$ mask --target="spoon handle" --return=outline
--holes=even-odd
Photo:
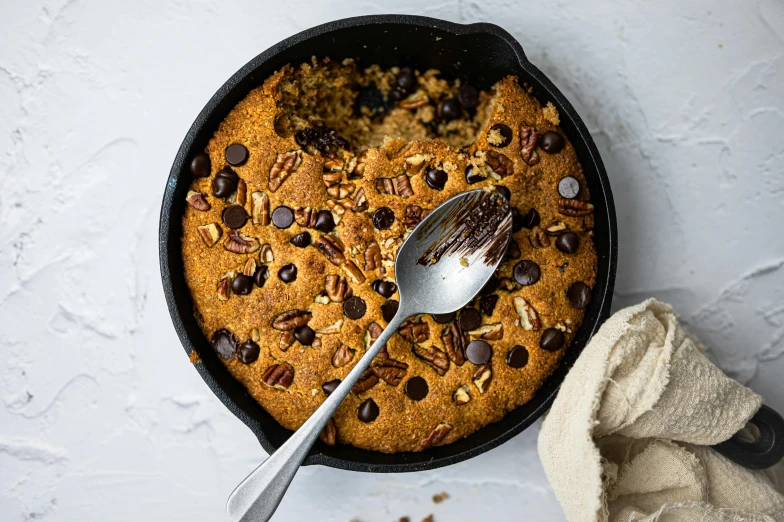
[[[398,312],[381,334],[342,382],[326,399],[301,427],[281,446],[236,487],[227,500],[227,511],[231,519],[236,522],[266,522],[272,517],[292,480],[316,439],[335,411],[387,341],[397,330],[400,325],[410,314],[405,314],[402,301]]]

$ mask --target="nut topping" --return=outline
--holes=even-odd
[[[453,401],[458,405],[462,405],[467,403],[471,400],[470,395],[470,389],[468,385],[461,385],[453,394]]]
[[[233,277],[233,273],[229,272],[223,277],[219,281],[217,285],[217,296],[220,301],[226,301],[229,299],[230,291],[230,287],[231,281]]]
[[[341,181],[342,179],[342,172],[327,171],[322,175],[322,179],[326,187],[328,188]]]
[[[562,221],[554,220],[550,222],[545,226],[545,233],[550,236],[558,236],[562,232],[566,231],[568,229],[566,225]]]
[[[379,245],[375,242],[371,242],[368,246],[364,254],[365,263],[364,266],[364,270],[367,271],[374,270],[381,267],[381,251]]]
[[[452,425],[442,422],[421,442],[423,448],[429,448],[433,446],[437,445],[442,442],[447,435],[452,429]]]
[[[428,158],[425,154],[418,153],[407,157],[405,160],[405,169],[407,174],[413,176],[421,173],[423,169]]]
[[[292,309],[281,314],[275,317],[272,323],[272,327],[277,330],[284,331],[289,331],[300,326],[307,324],[312,317],[311,312],[294,309]]]
[[[294,210],[294,217],[295,221],[299,226],[309,228],[314,228],[316,221],[317,211],[309,207],[299,207]]]
[[[336,438],[337,432],[335,422],[331,417],[328,422],[324,428],[319,435],[319,439],[326,444],[333,447],[336,442]]]
[[[332,274],[325,276],[325,290],[327,295],[332,302],[341,303],[345,300],[353,295],[353,292],[348,283],[345,277],[337,275]]]
[[[274,260],[274,256],[271,247],[267,242],[261,248],[260,254],[260,258],[261,262],[266,263],[272,263]]]
[[[212,247],[217,243],[220,238],[222,234],[222,230],[217,223],[210,223],[210,224],[199,226],[197,228],[199,234],[203,241],[208,247]]]
[[[537,312],[535,310],[524,298],[518,296],[514,298],[514,306],[517,314],[520,318],[520,324],[524,330],[531,331],[531,330],[536,331],[540,329],[541,325]]]
[[[370,349],[375,341],[378,339],[383,330],[375,321],[369,324],[364,337],[365,347],[366,351]],[[386,351],[386,346],[382,347],[382,352]]]
[[[360,377],[356,384],[351,388],[351,392],[356,395],[358,395],[370,389],[378,383],[379,379],[378,377],[374,372],[372,368],[368,368]]]
[[[533,166],[539,163],[540,159],[539,155],[536,149],[537,143],[539,139],[539,133],[532,128],[527,126],[521,125],[520,130],[520,135],[521,149],[520,153],[522,158],[529,166]]]
[[[344,320],[340,319],[333,324],[323,328],[319,328],[314,331],[318,334],[327,335],[340,333]]]
[[[273,192],[277,191],[285,180],[294,172],[298,169],[301,163],[302,153],[301,149],[279,154],[278,153],[277,158],[270,171],[269,176],[269,189]]]
[[[352,170],[351,168],[351,173],[353,177],[363,177],[367,162],[367,150],[360,153],[356,159],[356,164]]]
[[[365,282],[366,278],[364,274],[357,266],[353,261],[349,260],[344,264],[342,266],[343,270],[352,280],[356,284],[361,284]]]
[[[421,322],[415,323],[413,318],[407,318],[401,325],[398,330],[398,332],[403,338],[412,343],[421,343],[429,339],[429,327],[427,322]]]
[[[496,323],[498,324],[485,325],[475,330],[468,332],[470,338],[475,339],[479,338],[485,340],[499,340],[503,338],[503,323]]]
[[[189,191],[186,196],[186,200],[189,205],[196,209],[200,211],[206,211],[210,209],[211,205],[207,201],[204,194],[197,192],[193,191]]]
[[[254,224],[266,226],[270,224],[270,205],[269,198],[266,193],[260,192],[253,192],[251,196],[251,208],[252,220]]]
[[[414,344],[412,350],[415,355],[429,364],[439,375],[443,376],[449,368],[449,359],[445,353],[432,346],[428,347],[423,347],[417,344]]]
[[[314,246],[326,257],[329,262],[336,266],[339,266],[346,261],[344,254],[343,255],[344,246],[334,234],[320,235],[314,242]]]
[[[355,212],[363,212],[368,209],[368,204],[367,199],[364,192],[364,188],[360,188],[358,192],[355,195],[353,199],[354,207],[352,210]]]
[[[505,155],[495,151],[487,151],[485,154],[485,160],[491,171],[502,178],[512,174],[514,170],[514,165],[511,159],[506,156]]]
[[[376,376],[391,386],[398,386],[407,373],[408,364],[390,358],[376,357],[373,362],[371,367]]]
[[[492,377],[492,373],[490,364],[485,364],[478,369],[473,376],[472,380],[474,384],[477,388],[481,394],[485,393]]]
[[[531,230],[529,234],[529,244],[534,248],[547,248],[550,244],[550,240],[545,231],[538,226],[534,226]]]
[[[346,198],[353,193],[355,189],[355,185],[352,183],[341,183],[332,186],[327,189],[328,194],[335,198],[341,199]]]
[[[423,106],[428,104],[429,99],[425,91],[421,89],[417,89],[416,91],[407,97],[403,100],[399,102],[399,106],[404,109],[415,109]]]
[[[252,253],[260,249],[260,245],[258,239],[245,235],[235,230],[230,230],[227,234],[223,242],[223,246],[227,250],[237,254],[243,254]]]
[[[411,187],[409,178],[406,174],[402,174],[392,178],[380,178],[376,180],[376,188],[379,193],[403,197],[408,197],[414,194]]]
[[[334,352],[331,363],[334,367],[339,368],[344,366],[353,360],[356,350],[355,350],[344,344],[341,344],[339,348]]]
[[[279,346],[280,350],[285,352],[294,344],[296,340],[292,332],[286,331],[281,333],[280,337]]]
[[[247,201],[247,184],[242,180],[238,181],[237,189],[229,198],[229,203],[236,203],[236,204],[244,207]]]
[[[279,390],[286,390],[292,383],[294,376],[294,369],[290,364],[283,362],[285,363],[276,364],[269,367],[262,376],[262,382],[266,385]]]
[[[589,215],[593,210],[594,206],[591,204],[580,200],[561,198],[559,201],[559,212],[564,215],[573,217]]]
[[[453,323],[444,329],[442,333],[441,338],[444,344],[447,354],[452,362],[459,366],[463,365],[465,361],[465,348],[467,341],[461,328],[455,323]]]
[[[408,228],[413,228],[417,226],[430,212],[430,210],[424,209],[422,207],[414,205],[410,205],[406,207],[403,222],[404,226]]]
[[[251,278],[256,272],[258,264],[254,258],[248,258],[243,268],[242,274]]]
[[[327,172],[332,173],[338,172],[339,173],[343,171],[343,162],[340,158],[336,157],[326,157],[323,166],[323,170],[326,174]]]

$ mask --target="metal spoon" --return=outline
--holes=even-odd
[[[270,520],[293,478],[317,437],[350,390],[403,321],[413,315],[425,313],[436,314],[449,313],[459,309],[475,297],[492,275],[502,258],[511,233],[512,221],[509,205],[497,192],[489,192],[480,189],[459,194],[441,205],[425,218],[400,247],[395,264],[395,271],[400,300],[396,315],[343,381],[326,399],[307,421],[276,451],[237,486],[228,499],[227,511],[233,521],[260,522]]]

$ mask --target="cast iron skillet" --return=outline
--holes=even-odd
[[[305,462],[356,471],[383,472],[407,472],[431,469],[463,461],[496,447],[528,427],[548,409],[563,379],[590,338],[609,315],[617,262],[617,228],[613,200],[607,176],[599,154],[584,124],[570,103],[542,73],[528,61],[519,43],[506,31],[494,25],[483,23],[461,25],[430,18],[401,15],[380,15],[344,19],[311,28],[276,44],[246,64],[223,85],[202,110],[186,135],[173,164],[163,199],[159,236],[160,262],[165,295],[174,326],[186,352],[196,351],[203,362],[194,366],[211,389],[226,406],[254,432],[265,451],[271,454],[292,433],[279,425],[230,374],[214,353],[193,317],[192,303],[184,277],[181,253],[181,219],[191,178],[188,167],[189,159],[204,148],[215,129],[233,107],[272,73],[285,65],[306,62],[313,56],[356,59],[361,66],[377,63],[383,67],[407,65],[420,69],[437,68],[445,74],[467,79],[478,88],[486,88],[510,73],[534,88],[533,93],[543,105],[551,101],[559,111],[562,128],[573,145],[582,164],[595,208],[595,230],[594,241],[598,256],[598,272],[592,300],[586,310],[583,323],[560,365],[531,401],[509,413],[499,422],[489,425],[455,443],[417,453],[384,454],[343,445],[329,447],[318,441]]]

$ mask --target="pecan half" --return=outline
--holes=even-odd
[[[239,254],[243,254],[252,253],[260,249],[260,245],[258,239],[243,234],[235,230],[230,230],[227,234],[223,242],[223,245],[226,250]]]
[[[490,364],[486,364],[478,368],[478,369],[474,374],[472,378],[473,383],[477,388],[481,394],[485,393],[490,382],[492,376],[492,372]]]
[[[344,321],[342,318],[334,323],[326,327],[316,329],[315,332],[324,335],[328,335],[340,333]]]
[[[405,169],[407,174],[411,175],[415,175],[420,174],[423,170],[428,157],[424,154],[418,153],[410,156],[406,157],[405,162]]]
[[[276,160],[271,169],[269,175],[269,189],[273,192],[277,191],[285,180],[294,172],[298,169],[301,163],[302,153],[301,149],[284,153],[278,154]]]
[[[513,301],[516,312],[520,319],[520,324],[524,330],[531,331],[536,331],[540,329],[541,325],[537,312],[523,297],[517,296]]]
[[[503,338],[503,323],[495,323],[497,324],[485,325],[475,330],[468,332],[469,336],[472,338],[480,338],[486,340],[499,340]]]
[[[291,331],[285,331],[280,334],[279,346],[280,350],[285,352],[294,344],[296,340]]]
[[[457,388],[453,394],[453,401],[458,405],[462,405],[468,403],[470,400],[470,389],[468,385],[463,385]]]
[[[253,192],[251,196],[251,208],[252,220],[254,224],[266,226],[270,224],[270,204],[268,194],[261,192]]]
[[[212,223],[196,227],[202,240],[206,246],[211,247],[215,245],[220,238],[222,234],[222,230],[220,226],[216,223]]]
[[[337,432],[335,423],[332,417],[328,422],[319,435],[319,439],[327,445],[332,446],[336,443],[336,438]]]
[[[295,309],[293,309],[280,314],[274,318],[271,326],[276,330],[285,331],[290,331],[297,327],[307,324],[312,317],[312,312]]]
[[[485,158],[486,164],[490,167],[491,171],[502,178],[512,174],[514,170],[514,165],[511,159],[503,154],[496,151],[487,151],[485,154]]]
[[[325,290],[327,295],[332,302],[341,303],[349,297],[353,296],[353,292],[348,283],[345,277],[337,275],[332,274],[325,276]]]
[[[356,350],[355,350],[342,343],[333,355],[331,362],[334,367],[339,368],[344,366],[353,360]]]
[[[352,183],[339,183],[328,188],[327,190],[328,194],[335,198],[341,199],[346,198],[353,193],[355,189],[355,185]]]
[[[294,376],[294,368],[289,364],[284,362],[270,366],[262,376],[261,380],[266,385],[281,390],[286,390],[292,383]]]
[[[368,325],[364,338],[365,346],[366,351],[370,349],[373,344],[379,337],[383,330],[376,322],[373,322]],[[386,351],[386,346],[382,347],[382,351]]]
[[[381,251],[379,245],[375,242],[371,242],[367,247],[364,254],[364,261],[365,259],[364,269],[365,271],[374,270],[381,267],[382,261],[381,255]]]
[[[372,368],[368,368],[360,377],[356,384],[351,388],[351,392],[356,395],[358,395],[361,393],[370,389],[378,383],[379,379],[377,375],[374,372]]]
[[[211,206],[205,198],[204,194],[194,191],[189,191],[186,196],[186,200],[188,204],[197,210],[201,211],[205,211],[210,210]]]
[[[426,93],[423,89],[418,89],[413,93],[411,94],[403,100],[399,102],[399,107],[406,109],[415,109],[423,106],[429,104],[429,99]]]
[[[274,261],[274,257],[272,249],[270,244],[266,243],[261,246],[260,256],[260,261],[264,263],[271,263]]]
[[[428,323],[424,322],[416,322],[411,318],[404,321],[399,328],[398,332],[403,338],[412,343],[420,343],[428,340],[430,335]]]
[[[423,448],[429,448],[442,442],[447,435],[452,429],[452,425],[447,423],[441,422],[437,427],[433,429],[431,433],[421,442]]]
[[[445,328],[442,332],[441,338],[444,344],[446,352],[452,362],[459,366],[463,365],[465,361],[465,347],[467,344],[467,340],[461,328],[456,323],[452,323],[451,325]]]
[[[299,226],[304,227],[311,228],[315,227],[317,211],[309,207],[297,207],[294,211],[295,221]]]
[[[243,275],[250,277],[254,276],[255,273],[258,267],[257,261],[253,258],[248,258],[244,266],[242,271]]]
[[[404,198],[413,195],[413,191],[411,187],[409,178],[407,174],[402,174],[392,178],[380,178],[376,180],[376,188],[379,193],[404,197]]]
[[[404,226],[408,228],[413,228],[417,226],[431,211],[415,205],[410,205],[406,207],[403,222]]]
[[[233,276],[232,273],[228,273],[220,279],[217,285],[217,296],[220,301],[228,301],[230,294],[230,287],[231,281]]]
[[[562,232],[567,231],[567,226],[562,221],[554,220],[547,224],[544,228],[546,234],[550,236],[558,236]]]
[[[352,210],[355,212],[364,212],[368,207],[368,202],[364,192],[364,188],[360,188],[358,192],[355,194],[353,199],[354,207]]]
[[[536,148],[539,137],[539,133],[532,128],[521,124],[520,131],[520,136],[521,148],[520,153],[522,158],[529,166],[533,166],[539,163],[540,160],[538,152]]]
[[[559,211],[561,214],[573,217],[589,215],[593,210],[594,206],[591,204],[580,200],[561,198],[559,201]]]
[[[390,358],[376,357],[373,362],[371,367],[376,376],[391,386],[398,386],[407,373],[408,364]]]
[[[326,257],[329,262],[336,266],[340,266],[346,259],[343,253],[344,247],[340,240],[334,234],[320,235],[314,242],[314,246]]]
[[[356,284],[361,284],[365,282],[366,278],[364,274],[357,266],[353,261],[349,260],[341,266],[344,271],[352,280]]]
[[[238,180],[237,190],[232,194],[231,194],[228,201],[231,203],[235,203],[239,205],[244,207],[247,201],[247,184],[242,180]]]
[[[530,230],[528,240],[529,238],[529,244],[534,248],[547,248],[550,244],[550,240],[545,231],[542,230],[540,226],[535,226]]]
[[[412,350],[415,355],[429,364],[439,375],[443,376],[449,368],[449,359],[445,353],[432,346],[428,347],[423,347],[414,343]]]

